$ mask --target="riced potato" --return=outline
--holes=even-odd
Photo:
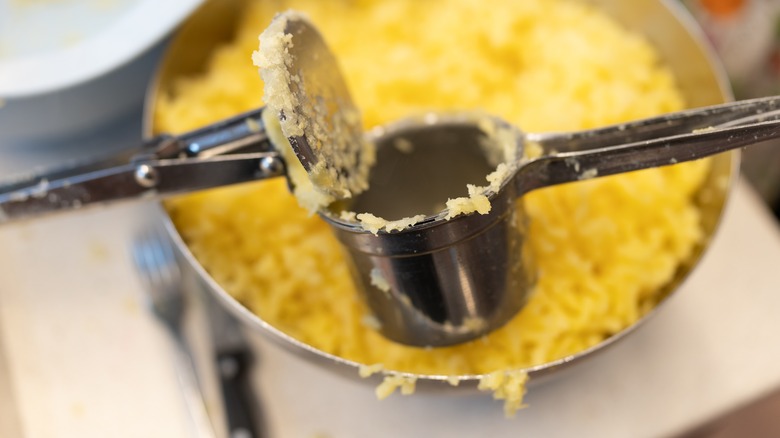
[[[539,283],[527,306],[506,326],[479,340],[448,348],[426,349],[394,344],[373,329],[353,286],[338,243],[324,222],[299,207],[281,179],[209,191],[178,198],[168,205],[175,224],[199,261],[230,294],[277,328],[321,350],[385,371],[443,375],[486,374],[483,386],[506,398],[509,412],[521,406],[525,380],[521,369],[577,353],[632,325],[658,302],[660,291],[703,238],[700,215],[692,199],[708,172],[707,160],[548,188],[531,193],[523,199],[530,222],[528,237],[539,271]],[[336,53],[367,127],[426,111],[448,109],[481,110],[501,116],[528,131],[571,130],[596,127],[677,110],[684,106],[673,78],[647,42],[583,2],[567,0],[493,0],[487,8],[483,0],[336,0],[252,1],[234,42],[215,52],[206,74],[178,81],[174,94],[160,96],[155,120],[158,131],[180,132],[262,105],[263,86],[250,59],[260,33],[276,11],[295,8],[308,14]],[[382,391],[399,386],[410,390],[414,382],[387,382]]]

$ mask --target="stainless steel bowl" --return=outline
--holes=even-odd
[[[684,96],[690,106],[706,106],[733,98],[726,77],[695,23],[678,2],[673,0],[582,0],[596,5],[628,28],[643,34],[656,46],[664,61],[675,74]],[[174,80],[203,71],[208,57],[216,47],[229,41],[244,4],[243,0],[211,0],[190,17],[173,39],[159,67],[155,81],[150,86],[146,99],[144,134],[149,138],[155,131],[153,116],[158,94],[169,91]],[[661,301],[656,308],[633,325],[591,348],[573,355],[526,369],[533,384],[537,383],[602,351],[638,328],[658,310],[680,286],[704,255],[716,231],[733,181],[737,175],[739,155],[734,152],[714,157],[711,173],[698,195],[697,201],[702,211],[703,225],[707,237],[688,261],[679,270],[674,280],[664,289]],[[241,320],[244,329],[260,348],[280,349],[357,380],[359,364],[324,352],[290,337],[251,312],[232,297],[209,275],[192,254],[168,217],[166,225],[176,245],[190,280]],[[474,389],[480,375],[460,375],[461,385],[454,387],[446,383],[446,376],[405,374],[417,377],[418,389]],[[382,376],[374,376],[368,381],[376,383]]]

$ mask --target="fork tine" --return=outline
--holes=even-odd
[[[165,270],[169,284],[178,284],[181,280],[181,274],[179,266],[176,260],[176,255],[171,240],[163,228],[159,227],[156,230],[158,239],[160,254],[159,253],[161,263],[168,268]]]
[[[149,231],[145,229],[140,233],[138,238],[134,242],[132,248],[133,260],[136,266],[139,276],[144,284],[143,285],[149,296],[154,295],[154,291],[157,281],[155,277],[155,273],[153,257],[150,253],[149,245]]]
[[[183,312],[184,298],[180,289],[181,275],[174,251],[165,231],[159,225],[143,229],[135,240],[132,249],[132,256],[146,293],[146,299],[152,310],[165,320],[168,325],[178,325]]]

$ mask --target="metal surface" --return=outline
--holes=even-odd
[[[160,136],[133,150],[134,154],[123,163],[118,158],[57,169],[0,187],[0,223],[56,211],[76,209],[93,205],[147,197],[165,197],[175,194],[284,175],[285,166],[279,154],[273,151],[262,124],[261,108],[176,137]]]
[[[526,140],[540,146],[545,153],[539,158],[510,164],[515,168],[498,191],[488,194],[492,208],[488,214],[469,213],[447,220],[448,209],[439,212],[433,207],[459,195],[440,190],[439,185],[452,190],[476,183],[491,170],[480,153],[480,145],[486,141],[478,117],[433,116],[434,123],[421,123],[419,117],[384,130],[376,141],[382,150],[368,189],[344,207],[357,213],[368,212],[392,220],[423,213],[428,217],[401,231],[368,231],[356,220],[343,219],[338,212],[322,215],[337,230],[336,235],[349,252],[357,285],[386,337],[401,343],[419,346],[446,346],[473,340],[503,325],[517,313],[528,298],[535,281],[531,254],[523,249],[526,219],[515,209],[515,199],[538,188],[694,160],[780,136],[779,97],[771,97],[685,111],[595,130],[552,134],[525,134],[515,131],[518,157]],[[393,146],[401,139],[413,145],[412,152],[400,152]],[[553,152],[565,145],[567,152]],[[447,166],[441,166],[442,158],[447,156]]]
[[[364,150],[363,126],[360,114],[354,104],[336,59],[315,27],[302,15],[289,11],[277,15],[272,21],[284,25],[285,33],[293,36],[284,56],[291,60],[286,66],[286,74],[267,74],[262,67],[261,72],[266,81],[266,88],[273,88],[277,94],[285,94],[284,101],[293,102],[294,106],[279,109],[278,117],[283,121],[281,128],[303,166],[315,180],[322,178],[315,175],[324,172],[330,176],[328,184],[318,187],[338,199],[344,198],[345,194],[362,192],[365,188],[361,177],[367,173],[374,159]],[[303,131],[303,135],[290,131],[290,124]]]
[[[399,232],[379,231],[376,235],[367,231],[358,223],[341,220],[338,213],[322,215],[331,225],[350,256],[353,278],[386,337],[405,344],[424,346],[452,345],[474,339],[504,324],[515,315],[526,301],[535,282],[535,265],[524,248],[527,220],[522,210],[515,207],[515,193],[506,189],[492,198],[490,214],[450,220],[436,220],[438,209],[447,199],[463,195],[467,184],[479,184],[493,169],[481,148],[487,136],[470,117],[436,117],[436,124],[419,123],[416,119],[377,130],[378,161],[372,172],[368,190],[354,198],[345,208],[359,213],[369,212],[392,220],[421,213],[430,214],[421,223]],[[395,145],[400,138],[413,146],[411,152],[400,151]],[[516,130],[517,149],[523,137]]]
[[[151,309],[169,333],[174,347],[174,355],[177,377],[191,421],[190,425],[193,436],[205,438],[213,438],[217,436],[214,425],[209,418],[194,368],[194,361],[183,333],[183,319],[185,308],[185,302],[182,286],[182,276],[175,259],[175,255],[167,237],[161,229],[156,228],[146,231],[134,241],[132,254],[136,269],[144,284]]]
[[[610,175],[695,160],[780,137],[779,97],[769,97],[680,112],[665,116],[609,127],[599,130],[567,134],[543,135],[528,136],[528,140],[535,141],[546,151],[555,150],[555,146],[564,143],[569,139],[575,139],[569,152],[553,153],[520,165],[514,180],[518,193],[523,194],[535,189],[579,180]],[[609,132],[613,145],[598,140],[602,132]],[[574,149],[579,145],[583,150]],[[676,127],[676,133],[670,126]]]
[[[693,107],[717,104],[732,98],[726,78],[695,24],[676,1],[637,0],[630,2],[618,0],[588,0],[609,14],[626,27],[643,34],[659,51],[661,58],[675,76],[687,105]],[[192,16],[173,40],[163,61],[156,81],[147,94],[145,134],[149,137],[154,131],[153,116],[159,95],[174,93],[173,80],[202,70],[204,64],[190,62],[192,58],[205,59],[208,54],[192,50],[194,41],[204,41],[209,49],[229,41],[230,36],[223,31],[237,21],[242,2],[228,4],[216,1],[209,3]],[[242,321],[246,332],[256,336],[256,341],[267,348],[275,346],[351,378],[357,379],[359,364],[316,349],[285,334],[251,312],[229,295],[198,263],[169,220],[167,226],[175,242],[180,255],[189,264],[186,274],[194,277],[221,303]],[[733,152],[713,157],[711,172],[697,197],[705,237],[686,263],[680,267],[673,281],[662,290],[661,306],[671,293],[677,290],[704,254],[717,228],[738,165],[738,154]],[[580,363],[626,337],[656,312],[654,310],[631,326],[593,347],[574,355],[526,368],[533,385],[558,375],[562,370]],[[434,390],[453,391],[474,390],[480,375],[460,375],[461,386],[452,387],[447,383],[448,375],[408,375],[416,377],[418,390]],[[363,381],[376,384],[382,375],[377,375]],[[215,9],[219,4],[223,13]]]

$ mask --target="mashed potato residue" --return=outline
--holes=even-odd
[[[539,285],[525,308],[504,327],[479,340],[454,347],[428,349],[405,346],[388,341],[365,324],[366,311],[354,289],[338,243],[326,224],[299,207],[281,179],[204,192],[176,199],[169,204],[172,217],[197,259],[230,294],[274,326],[319,349],[364,364],[382,364],[383,370],[441,375],[486,374],[484,387],[498,391],[490,372],[512,377],[500,384],[510,412],[522,405],[523,377],[506,372],[548,362],[583,350],[628,327],[656,305],[660,292],[702,239],[700,215],[692,200],[708,171],[707,160],[622,175],[595,179],[532,192],[523,199],[530,222],[528,240],[539,269]],[[426,110],[480,110],[501,116],[529,132],[591,128],[680,109],[684,106],[671,75],[648,43],[583,2],[564,0],[496,0],[487,7],[483,0],[336,0],[251,1],[235,42],[216,51],[205,74],[178,81],[173,94],[160,97],[156,119],[158,131],[181,132],[261,105],[262,85],[250,60],[260,33],[276,11],[293,8],[305,11],[320,28],[340,61],[367,128]],[[414,383],[390,381],[382,390],[400,386],[410,390]]]
[[[334,198],[346,199],[365,190],[368,186],[369,171],[375,160],[375,148],[364,139],[359,111],[353,107],[348,98],[344,101],[338,100],[341,96],[334,91],[343,80],[337,72],[330,82],[314,80],[309,76],[326,74],[337,63],[327,49],[319,51],[316,44],[297,46],[300,42],[293,37],[299,33],[317,33],[307,24],[309,20],[301,12],[290,10],[277,15],[272,22],[259,36],[260,48],[252,54],[252,60],[264,82],[264,97],[266,109],[263,113],[263,119],[270,132],[284,134],[268,137],[286,160],[290,180],[301,205],[313,212],[328,205]],[[294,151],[288,139],[304,137],[307,148],[315,157],[304,171],[303,165],[296,156],[301,150]],[[324,69],[306,74],[295,60],[305,55],[319,60]],[[317,90],[326,90],[322,96]]]

